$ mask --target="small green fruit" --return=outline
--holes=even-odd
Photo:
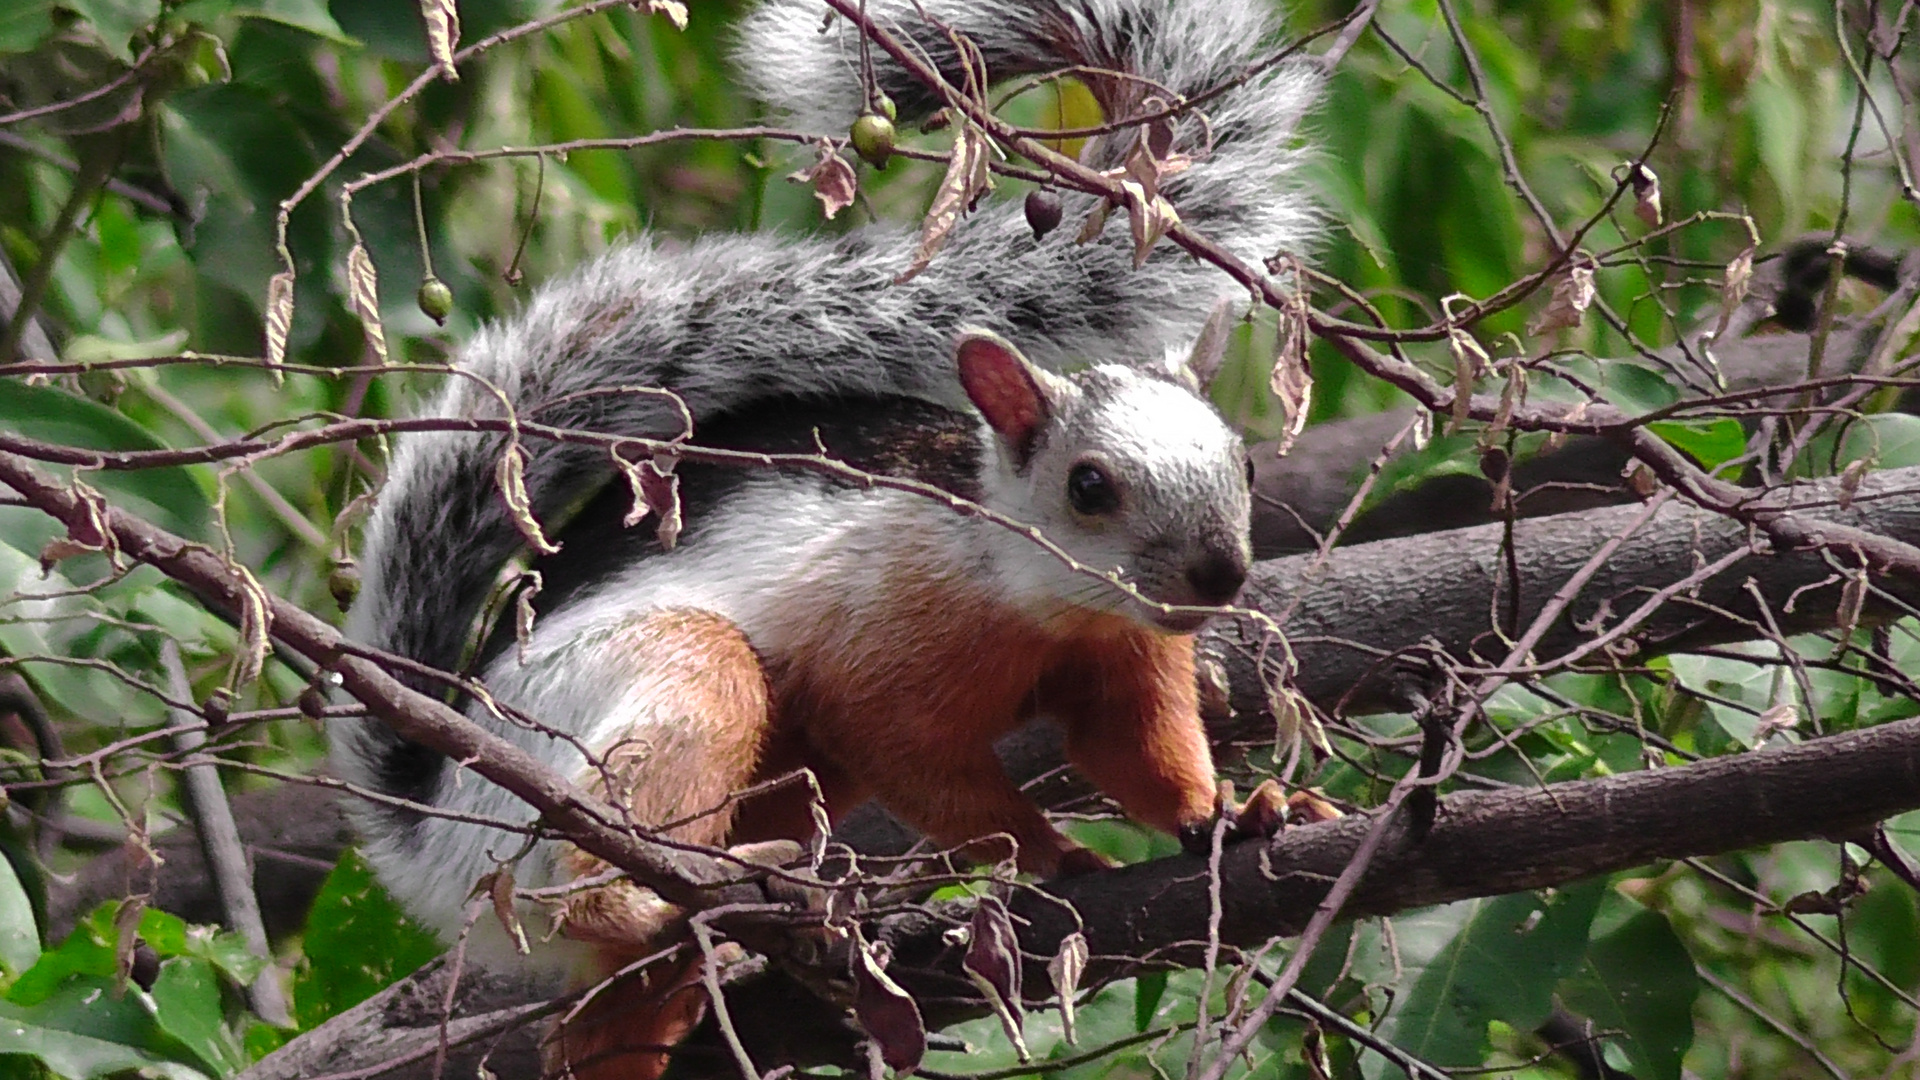
[[[889,96],[882,92],[877,94],[874,105],[877,111],[882,114],[890,121],[897,121],[898,113],[896,104]]]
[[[346,561],[337,565],[329,575],[328,584],[329,591],[342,612],[349,610],[357,597],[361,583],[356,564],[350,561]]]
[[[435,320],[438,325],[444,325],[454,306],[454,299],[450,289],[446,284],[436,277],[429,276],[422,282],[417,293],[417,304],[422,312]]]
[[[895,147],[895,130],[892,120],[878,113],[867,113],[859,117],[851,127],[850,138],[853,147],[859,156],[877,168],[884,169]]]

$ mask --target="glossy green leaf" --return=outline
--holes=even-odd
[[[1396,1045],[1435,1065],[1466,1066],[1484,1061],[1488,1048],[1488,1025],[1497,1020],[1520,1030],[1531,1030],[1547,1018],[1555,985],[1575,968],[1586,950],[1588,929],[1601,894],[1600,883],[1589,883],[1545,898],[1529,892],[1443,906],[1393,919],[1405,987],[1378,1030]],[[1394,1069],[1375,1054],[1361,1057],[1369,1075],[1386,1075]]]
[[[0,53],[25,51],[35,46],[52,30],[52,0],[13,0],[0,9]]]
[[[243,1048],[224,1022],[220,986],[212,965],[201,959],[183,956],[165,960],[150,992],[156,1022],[164,1033],[192,1052],[211,1071],[223,1075],[237,1071],[247,1063]]]
[[[90,24],[108,49],[123,61],[131,61],[130,38],[151,25],[160,14],[161,0],[62,0],[62,5],[78,13]]]
[[[1905,413],[1882,413],[1864,417],[1848,425],[1840,442],[1839,461],[1868,460],[1877,468],[1900,468],[1920,465],[1920,417]]]
[[[156,436],[114,409],[49,386],[29,386],[10,382],[0,397],[0,428],[37,440],[88,449],[134,451],[167,449]],[[134,471],[94,471],[86,474],[86,481],[116,499],[128,499],[127,508],[172,531],[195,539],[204,536],[212,515],[209,487],[194,468],[176,466]]]
[[[31,1010],[22,1010],[0,1002],[0,1075],[11,1076],[10,1061],[20,1058],[32,1058],[58,1077],[86,1080],[132,1074],[164,1080],[207,1080],[208,1074],[118,1039],[88,1035],[41,1023]]]
[[[443,948],[431,934],[412,923],[373,877],[370,869],[357,853],[348,852],[333,869],[310,910],[304,942],[305,961],[295,980],[295,1012],[302,1028],[308,1028],[369,997],[439,954]]]
[[[10,859],[0,851],[0,974],[10,977],[19,975],[34,965],[41,953],[38,926],[30,896]]]
[[[253,953],[239,934],[232,932],[220,932],[212,927],[194,927],[188,933],[185,942],[185,955],[208,961],[237,985],[249,985],[267,964],[267,959]]]
[[[1143,1032],[1154,1026],[1154,1021],[1168,985],[1168,973],[1164,971],[1143,973],[1135,979],[1133,1007],[1135,1032]]]
[[[1593,940],[1577,973],[1561,987],[1560,996],[1570,1010],[1592,1021],[1597,1029],[1621,1032],[1612,1042],[1623,1051],[1642,1080],[1680,1080],[1682,1059],[1694,1037],[1692,1009],[1699,985],[1692,958],[1666,919],[1654,911],[1639,910],[1611,931]]]
[[[1657,421],[1647,425],[1649,430],[1671,445],[1686,453],[1703,467],[1711,470],[1746,453],[1747,434],[1739,422],[1729,418],[1705,421]]]

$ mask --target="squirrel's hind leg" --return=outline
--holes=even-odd
[[[767,676],[744,634],[729,620],[705,611],[667,610],[636,617],[615,635],[611,645],[633,678],[623,687],[609,688],[608,698],[629,715],[610,745],[598,748],[580,783],[625,810],[636,824],[665,827],[661,833],[676,840],[719,847],[728,843],[735,815],[730,797],[750,784],[764,752],[772,721]],[[686,1037],[703,1017],[707,1001],[698,983],[699,957],[686,957],[683,951],[628,974],[606,988],[552,1033],[545,1053],[547,1073],[591,1080],[658,1077],[670,1063],[670,1048]],[[595,946],[593,970],[581,972],[576,985],[590,986],[675,943],[683,912],[646,889],[624,879],[570,896],[562,909],[558,929],[563,936]],[[570,846],[559,859],[566,875],[577,881],[604,873],[607,864]],[[765,858],[764,844],[742,855]]]

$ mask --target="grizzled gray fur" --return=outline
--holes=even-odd
[[[896,286],[916,244],[913,226],[874,223],[843,237],[710,236],[669,247],[643,235],[540,289],[521,314],[480,331],[460,352],[458,364],[476,378],[452,378],[425,415],[498,416],[500,404],[476,379],[498,387],[522,417],[547,425],[634,434],[675,434],[679,421],[657,398],[603,392],[615,387],[666,387],[684,399],[696,422],[773,398],[909,395],[959,407],[951,350],[962,325],[996,330],[1047,367],[1098,359],[1158,366],[1196,332],[1216,298],[1236,288],[1227,278],[1166,242],[1137,270],[1123,212],[1090,244],[1074,243],[1091,197],[1068,195],[1066,226],[1036,242],[1015,201],[987,199],[920,275]],[[953,50],[944,33],[921,21],[919,7],[977,43],[995,80],[1076,64],[1132,72],[1144,80],[1090,79],[1110,117],[1129,115],[1153,86],[1190,97],[1240,75],[1278,46],[1267,0],[868,0],[869,15],[919,44],[951,73]],[[415,434],[398,441],[385,492],[366,532],[363,591],[350,628],[355,639],[438,668],[454,668],[500,568],[524,545],[496,490],[499,434]],[[1210,147],[1196,118],[1180,121],[1176,147],[1197,160],[1161,187],[1185,221],[1253,263],[1302,246],[1315,226],[1311,208],[1287,183],[1298,157],[1293,130],[1318,88],[1311,65],[1279,65],[1206,102]],[[826,133],[843,133],[862,106],[856,31],[839,19],[822,32],[825,7],[816,0],[772,0],[746,18],[735,54],[743,79],[792,124]],[[604,451],[528,437],[526,479],[536,517],[550,521],[609,475]],[[381,724],[341,725],[338,761],[357,762],[387,789],[406,794],[408,774],[429,764]],[[880,81],[908,119],[936,104],[876,47],[872,53]],[[1092,163],[1111,167],[1125,149],[1124,135],[1092,151]]]

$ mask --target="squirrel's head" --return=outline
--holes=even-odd
[[[977,331],[965,334],[956,350],[961,385],[994,432],[999,452],[987,463],[987,505],[1033,527],[1083,566],[1102,572],[1114,570],[1153,604],[1147,604],[1020,536],[1011,565],[1001,567],[1022,596],[1041,596],[1066,607],[1113,613],[1172,632],[1191,633],[1205,621],[1206,613],[1162,610],[1159,604],[1201,608],[1229,604],[1237,598],[1249,567],[1250,467],[1244,444],[1202,397],[1172,381],[1118,365],[1098,365],[1070,376],[1056,376],[1033,365],[1003,338]]]

